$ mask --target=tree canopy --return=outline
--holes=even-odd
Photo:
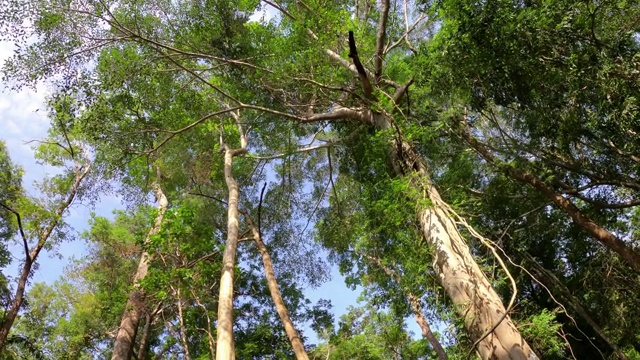
[[[621,0],[587,1],[546,0],[337,1],[297,0],[110,1],[7,0],[0,11],[0,38],[16,43],[16,52],[2,67],[3,79],[14,91],[44,83],[52,90],[47,105],[51,126],[49,137],[39,142],[37,157],[61,171],[41,182],[39,198],[22,192],[22,170],[9,159],[6,147],[0,142],[0,266],[21,261],[19,276],[0,278],[0,296],[3,306],[0,351],[6,358],[219,359],[460,359],[474,357],[485,359],[640,359],[640,140],[640,4]],[[81,237],[88,242],[88,253],[68,267],[61,279],[53,284],[32,283],[31,275],[41,253],[74,236],[64,220],[75,201],[91,202],[117,192],[127,209],[117,210],[112,221],[95,215]],[[337,267],[350,287],[362,289],[358,304],[337,320],[329,300],[309,301],[304,290],[327,281],[331,267]],[[406,322],[416,320],[421,334],[410,333]]]

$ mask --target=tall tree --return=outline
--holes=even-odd
[[[508,315],[512,308],[506,307],[479,265],[463,233],[475,234],[442,198],[437,185],[437,170],[427,165],[436,155],[419,141],[419,127],[443,124],[442,120],[423,106],[409,105],[408,89],[416,89],[425,103],[423,84],[413,85],[412,77],[424,63],[420,57],[410,55],[417,49],[413,45],[427,34],[429,26],[423,24],[425,17],[406,4],[403,10],[384,0],[379,7],[359,4],[329,4],[318,2],[277,3],[270,1],[264,3],[279,10],[280,18],[270,23],[246,24],[246,15],[231,11],[217,2],[182,7],[175,2],[98,4],[30,7],[8,7],[22,18],[34,19],[36,34],[48,39],[28,47],[6,67],[19,80],[39,79],[60,71],[69,76],[80,68],[69,57],[80,62],[95,55],[94,49],[105,48],[101,56],[128,60],[118,69],[125,80],[120,95],[129,100],[131,85],[140,86],[143,82],[129,82],[129,78],[155,79],[158,73],[175,73],[176,99],[182,94],[194,95],[196,111],[180,119],[179,123],[149,121],[145,115],[156,103],[145,103],[137,112],[138,121],[129,123],[135,131],[154,134],[154,142],[140,146],[150,153],[168,145],[171,140],[192,131],[205,131],[212,121],[230,112],[239,111],[260,114],[264,117],[251,123],[262,129],[258,141],[261,150],[292,152],[303,141],[316,140],[315,134],[330,131],[349,137],[352,132],[367,133],[358,140],[368,144],[378,140],[377,162],[388,166],[374,169],[378,175],[398,180],[413,209],[406,221],[414,221],[426,243],[433,252],[434,273],[452,301],[482,358],[536,358]],[[612,178],[625,189],[635,181],[613,168],[589,175],[597,182],[607,170],[615,174]],[[106,105],[88,85],[83,94],[90,106]],[[211,38],[209,29],[222,24],[228,39]],[[479,23],[461,30],[485,29],[480,25],[493,22],[478,16]],[[253,11],[257,3],[237,3],[242,10]],[[102,63],[102,72],[106,72],[118,61]],[[614,142],[612,152],[629,155]],[[168,112],[188,108],[185,100]],[[489,3],[497,8],[513,8],[512,4]],[[462,10],[474,9],[482,4],[463,4]],[[110,136],[108,132],[98,127],[95,136]],[[100,90],[108,81],[105,76],[95,87]],[[132,64],[147,64],[139,73]],[[575,167],[576,161],[564,161],[565,167]],[[153,95],[158,87],[149,86],[146,91]],[[455,11],[456,3],[447,3],[449,11]],[[100,122],[89,118],[87,124],[94,126]],[[326,162],[331,177],[331,155]],[[47,56],[36,56],[35,48]],[[139,144],[129,140],[128,148]],[[337,147],[336,141],[323,147]],[[351,146],[348,151],[356,151],[358,146]],[[286,158],[283,167],[292,165]],[[205,15],[213,15],[210,23]]]
[[[146,250],[141,253],[139,263],[133,279],[133,288],[129,295],[118,331],[116,336],[112,358],[113,360],[130,359],[132,355],[140,320],[145,312],[146,305],[144,292],[140,287],[140,283],[146,276],[148,272],[150,259],[149,253]],[[157,169],[157,179],[152,185],[155,197],[158,204],[157,214],[153,224],[149,230],[143,246],[148,248],[151,237],[157,234],[160,230],[165,212],[167,211],[169,205],[168,200],[163,191],[159,182],[161,177],[160,170]]]
[[[14,187],[10,186],[7,201],[0,204],[5,211],[15,216],[17,233],[15,235],[22,247],[23,259],[8,310],[5,312],[0,329],[0,351],[4,348],[11,329],[23,303],[28,281],[43,249],[48,246],[60,241],[66,237],[62,230],[63,224],[62,220],[67,210],[85,190],[84,181],[91,167],[91,161],[87,152],[80,142],[74,141],[73,134],[63,124],[65,118],[77,116],[77,110],[63,97],[51,100],[51,116],[54,124],[59,125],[50,130],[49,139],[42,141],[38,151],[39,157],[46,162],[63,167],[62,173],[49,179],[44,180],[41,186],[44,199],[32,199],[24,195],[16,196]],[[6,149],[2,146],[3,153],[0,157],[7,159]],[[11,175],[4,173],[3,178],[11,181]]]
[[[231,360],[235,359],[235,352],[233,340],[233,313],[234,271],[239,235],[239,213],[238,208],[239,188],[233,174],[233,158],[244,154],[247,150],[247,140],[246,135],[240,122],[240,113],[231,113],[237,125],[237,130],[240,140],[240,147],[234,148],[226,142],[222,145],[225,153],[224,162],[224,176],[228,191],[228,207],[227,220],[228,224],[227,235],[227,239],[223,256],[223,269],[220,284],[220,291],[219,295],[216,358],[226,360]]]

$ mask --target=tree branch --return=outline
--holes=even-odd
[[[237,106],[235,107],[229,108],[212,113],[206,115],[202,117],[196,121],[180,129],[168,131],[162,131],[170,134],[167,138],[163,139],[160,143],[151,149],[143,152],[146,154],[150,154],[156,151],[174,137],[191,129],[205,121],[213,117],[238,110],[242,108],[242,106]]]
[[[393,97],[393,101],[397,106],[399,104],[403,97],[407,92],[410,85],[414,82],[414,81],[413,77],[407,81],[407,83],[397,89]]]
[[[12,213],[16,216],[20,234],[23,241],[23,243],[26,259],[28,261],[32,259],[30,259],[28,243],[24,230],[22,223],[20,214],[12,208],[1,202],[0,201],[0,205],[8,211]]]
[[[367,77],[367,73],[360,60],[357,52],[357,48],[355,42],[354,35],[353,31],[349,31],[348,35],[349,47],[350,52],[348,56],[353,60],[353,63],[357,71],[360,81],[365,97],[371,100],[374,100],[373,93],[373,89],[371,83]]]
[[[382,10],[380,16],[377,35],[376,44],[376,53],[374,61],[375,75],[375,86],[379,85],[382,74],[382,65],[384,53],[384,44],[386,36],[386,29],[388,17],[389,9],[389,0],[382,0]],[[350,44],[351,42],[351,33],[350,31]]]
[[[472,136],[466,122],[462,122],[461,136],[473,149],[489,163],[494,165],[508,176],[515,180],[530,185],[548,199],[552,201],[571,218],[573,222],[584,230],[597,240],[604,246],[615,253],[637,272],[640,272],[640,254],[628,245],[613,233],[599,225],[585,214],[569,199],[563,196],[541,179],[530,173],[521,169],[500,163],[485,145]]]
[[[324,149],[324,148],[328,149],[350,140],[354,138],[363,127],[359,127],[347,136],[328,143],[316,145],[311,145],[297,149],[291,152],[286,152],[274,155],[252,155],[250,154],[245,157],[260,160],[270,160],[287,156],[294,154],[313,151],[313,150]]]

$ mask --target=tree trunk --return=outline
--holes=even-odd
[[[267,249],[261,238],[260,231],[251,218],[247,215],[244,215],[253,233],[254,241],[262,257],[265,270],[265,274],[270,292],[278,313],[291,344],[297,360],[309,360],[308,356],[304,348],[302,341],[291,320],[289,314],[278,287],[271,259]]]
[[[17,287],[10,307],[6,312],[0,330],[0,353],[4,348],[10,331],[24,300],[24,295],[27,282],[31,274],[31,270],[41,251],[44,247],[50,236],[58,224],[64,213],[73,202],[80,186],[90,169],[91,164],[79,165],[81,164],[75,163],[75,177],[74,182],[70,191],[63,203],[59,205],[52,219],[40,235],[37,243],[33,249],[29,250],[28,241],[23,229],[20,214],[16,211],[3,205],[5,207],[16,215],[18,222],[20,232],[23,242],[25,254],[25,260],[21,269]]]
[[[234,270],[238,240],[238,200],[239,194],[238,185],[233,176],[233,163],[234,151],[226,147],[224,162],[224,175],[229,194],[228,203],[228,230],[226,244],[223,256],[223,266],[219,290],[219,294],[216,355],[216,360],[235,360],[235,354],[233,332],[233,292]]]
[[[114,345],[112,360],[127,360],[131,359],[139,322],[145,311],[145,295],[140,287],[140,283],[147,275],[150,259],[149,253],[145,249],[142,253],[133,281],[133,290],[130,292]],[[152,185],[158,205],[158,212],[156,216],[154,224],[147,234],[145,241],[145,245],[149,243],[151,236],[157,234],[160,230],[164,215],[168,207],[168,201],[157,181],[152,184]]]
[[[225,152],[224,161],[224,175],[229,195],[227,204],[228,210],[228,220],[227,238],[223,255],[223,265],[219,289],[217,323],[216,360],[235,360],[235,351],[233,333],[233,312],[234,270],[238,241],[239,224],[238,217],[238,204],[239,192],[238,185],[233,176],[233,157],[247,153],[247,138],[240,121],[240,116],[239,111],[229,113],[235,120],[240,138],[240,148],[235,149],[231,149],[227,144],[223,144]]]
[[[147,313],[145,317],[145,322],[142,333],[138,353],[137,360],[146,360],[148,351],[149,343],[149,337],[151,326],[153,320],[153,316]]]
[[[5,344],[12,326],[23,303],[26,285],[33,263],[30,257],[28,258],[23,265],[20,275],[17,288],[9,310],[5,315],[4,320],[0,329],[0,350],[4,349]]]
[[[423,314],[420,298],[407,289],[402,287],[400,275],[389,267],[383,264],[380,258],[362,253],[356,250],[356,253],[360,254],[374,263],[401,288],[409,301],[412,310],[416,319],[417,324],[420,326],[422,332],[422,336],[427,339],[437,353],[438,359],[445,360],[448,358],[444,350],[438,340],[432,332],[428,323]]]
[[[434,349],[437,355],[439,360],[447,360],[448,358],[443,348],[440,343],[431,330],[429,325],[422,311],[422,306],[419,298],[412,293],[407,291],[407,296],[408,298],[417,323],[421,329],[423,338],[427,339]]]
[[[419,218],[421,229],[427,241],[434,249],[434,268],[442,285],[454,304],[458,313],[463,319],[466,329],[472,340],[477,341],[489,330],[496,328],[479,343],[477,349],[482,359],[508,359],[527,360],[538,359],[508,316],[502,318],[506,310],[501,300],[473,258],[466,243],[458,231],[449,214],[437,205],[439,200],[433,206],[420,211]],[[436,190],[432,187],[429,193],[432,202],[438,195]]]
[[[211,359],[215,359],[215,340],[213,339],[211,327],[211,320],[208,314],[208,310],[204,304],[200,300],[192,288],[191,292],[196,303],[203,311],[206,318],[207,324],[207,328],[205,329],[199,328],[199,330],[204,331],[207,335],[209,350],[211,357]]]
[[[458,314],[463,320],[467,333],[474,342],[478,342],[477,351],[482,359],[500,359],[529,360],[538,359],[509,317],[501,300],[476,262],[439,194],[431,182],[427,167],[420,155],[411,145],[403,140],[399,130],[394,128],[391,119],[383,114],[367,111],[364,115],[379,129],[397,132],[394,142],[389,150],[392,162],[397,173],[402,176],[409,176],[412,183],[430,202],[430,206],[417,205],[419,226],[426,241],[434,250],[434,269],[441,284],[452,301]]]
[[[191,358],[189,348],[184,320],[182,303],[182,299],[179,287],[177,290],[173,289],[177,295],[178,304],[177,302],[179,322],[180,336],[184,351],[184,360],[190,360]]]

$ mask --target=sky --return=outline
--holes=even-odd
[[[7,89],[8,84],[0,84],[0,140],[5,141],[12,161],[24,169],[23,184],[27,192],[33,196],[38,196],[38,190],[33,184],[47,176],[55,174],[55,168],[37,163],[34,157],[33,140],[45,139],[49,125],[49,120],[46,116],[45,100],[50,92],[46,84],[40,84],[34,89],[24,88],[18,92]],[[76,240],[59,245],[55,253],[41,253],[38,266],[30,282],[44,282],[50,284],[59,279],[72,258],[80,258],[87,251],[83,240]],[[331,280],[316,289],[307,289],[305,293],[314,303],[322,298],[331,300],[336,323],[340,315],[345,314],[348,306],[357,306],[357,297],[360,291],[352,291],[345,286],[344,279],[334,265]],[[116,195],[104,196],[95,204],[74,203],[64,220],[70,224],[76,235],[88,228],[88,221],[92,212],[113,220],[112,210],[125,208]],[[23,254],[20,246],[11,246],[11,250],[14,258],[13,264],[2,270],[6,275],[15,276]],[[13,44],[0,41],[0,65],[13,54]],[[268,19],[274,17],[274,10],[268,7],[253,15],[252,19],[257,20],[264,16]],[[408,321],[409,329],[416,334],[421,333],[414,321]],[[310,329],[305,332],[312,342],[318,341]]]

